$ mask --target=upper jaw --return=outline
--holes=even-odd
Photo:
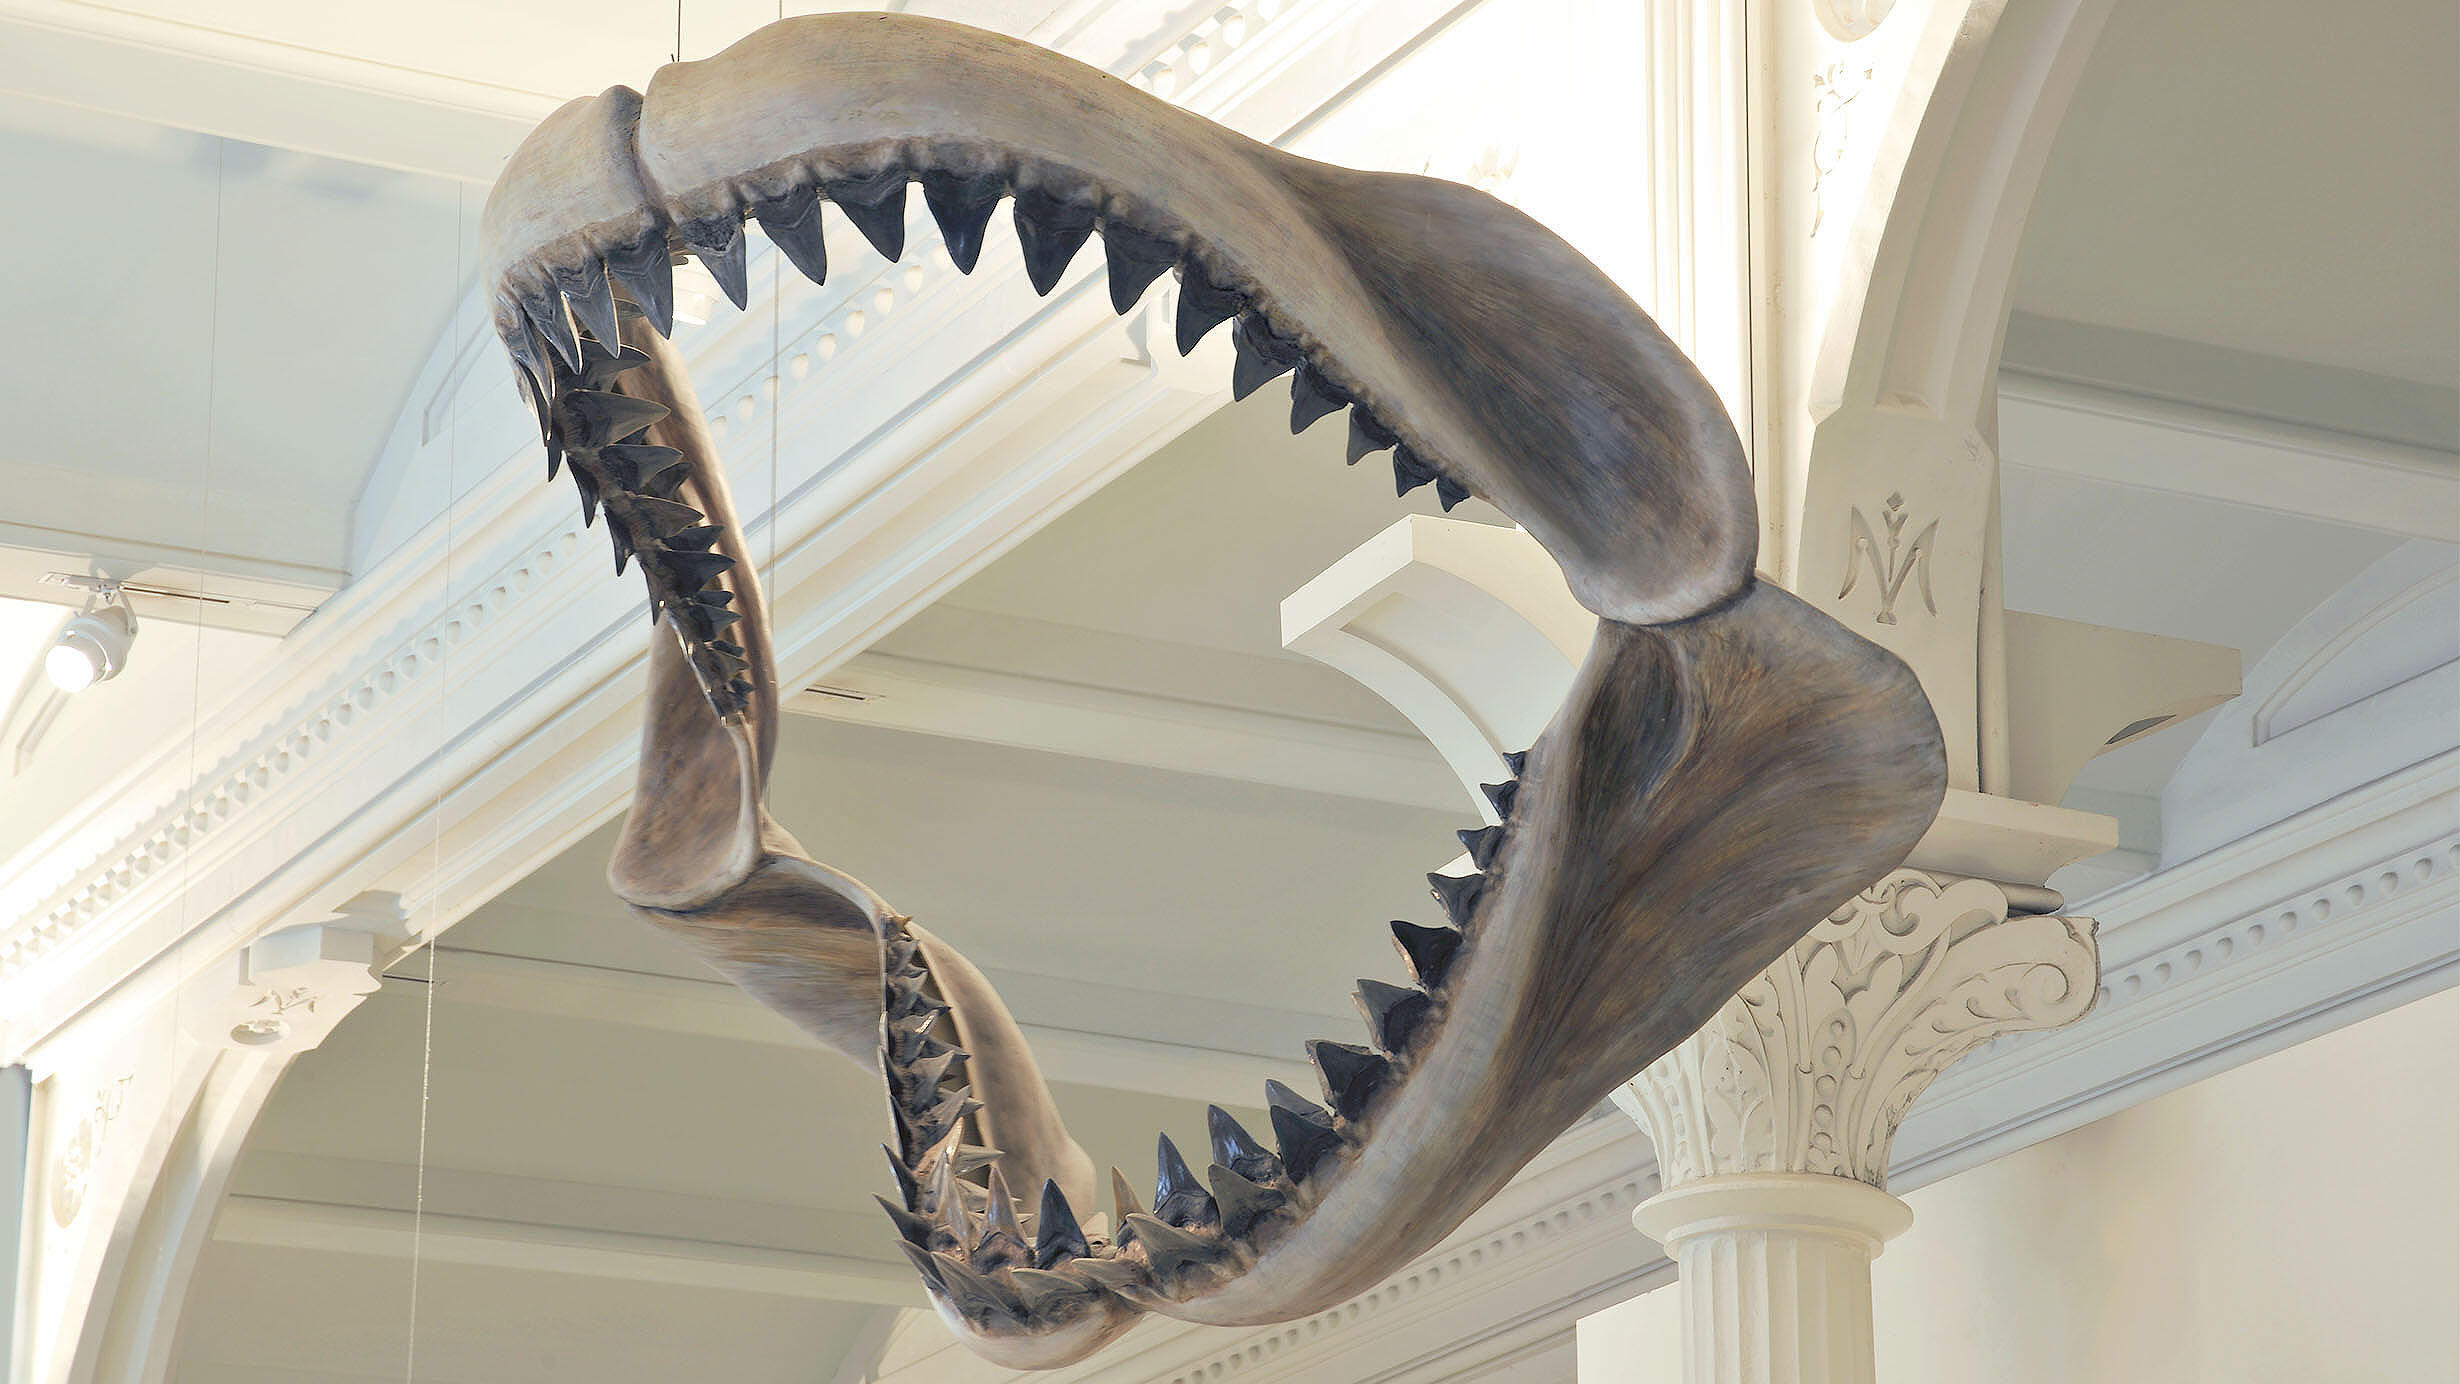
[[[1065,58],[962,26],[890,15],[818,15],[772,25],[710,59],[662,68],[644,98],[622,87],[560,109],[513,158],[485,209],[482,258],[496,323],[540,396],[551,390],[556,357],[627,289],[662,331],[670,324],[669,250],[698,253],[733,297],[743,295],[744,219],[753,218],[808,272],[823,258],[820,203],[833,203],[887,249],[902,249],[906,180],[918,179],[956,254],[1002,196],[1013,195],[1027,249],[1060,247],[1056,267],[1097,230],[1114,267],[1138,289],[1175,265],[1182,279],[1182,316],[1252,318],[1252,341],[1287,356],[1324,412],[1354,404],[1363,433],[1451,491],[1494,501],[1557,556],[1575,595],[1602,617],[1643,625],[1687,618],[1736,597],[1748,585],[1758,529],[1747,464],[1718,397],[1653,323],[1592,264],[1534,222],[1483,194],[1434,180],[1334,169],[1250,141]]]

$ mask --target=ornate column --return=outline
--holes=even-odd
[[[1874,1379],[1870,1263],[1885,1242],[1912,1224],[1912,1209],[1885,1191],[1892,1141],[1901,1118],[1929,1084],[1962,1055],[2001,1035],[2061,1026],[2082,1016],[2094,997],[2099,967],[2092,920],[2014,909],[2008,890],[1987,881],[1901,868],[1828,918],[1727,1004],[1709,1024],[1618,1092],[1615,1101],[1652,1135],[1663,1189],[1634,1212],[1634,1225],[1665,1245],[1680,1267],[1685,1377],[1689,1384],[1869,1384]]]

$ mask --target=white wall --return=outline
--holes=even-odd
[[[2448,990],[2206,1080],[1909,1194],[1916,1222],[1873,1266],[1879,1374],[1889,1384],[2442,1384],[2460,1377],[2460,1169],[2460,990]],[[1679,1378],[1679,1325],[1673,1291],[1661,1289],[1581,1321],[1579,1360],[1583,1378]]]

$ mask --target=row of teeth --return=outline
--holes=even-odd
[[[1202,262],[1200,249],[1139,228],[1097,193],[1064,197],[1022,174],[894,167],[857,177],[822,177],[797,166],[733,188],[736,211],[654,228],[636,240],[505,286],[498,319],[548,448],[552,476],[560,458],[570,458],[589,522],[604,504],[619,570],[635,554],[642,559],[659,609],[680,613],[678,627],[695,649],[695,667],[721,715],[741,710],[748,695],[739,648],[706,649],[731,618],[715,579],[732,561],[710,550],[700,514],[673,499],[683,474],[668,449],[647,447],[640,434],[666,410],[610,391],[615,376],[646,358],[617,348],[620,317],[638,312],[663,336],[673,333],[675,249],[696,256],[739,309],[749,303],[744,217],[756,221],[783,255],[816,283],[828,273],[822,207],[833,204],[879,252],[894,262],[905,254],[908,182],[918,181],[952,262],[970,275],[979,259],[990,219],[1001,199],[1013,197],[1013,219],[1029,282],[1048,295],[1097,229],[1105,247],[1111,303],[1125,314],[1163,273],[1176,270],[1179,282],[1175,332],[1182,355],[1227,321],[1235,348],[1233,396],[1242,400],[1284,374],[1291,376],[1290,430],[1300,432],[1349,407],[1348,461],[1390,449],[1397,495],[1431,484],[1446,512],[1472,495],[1467,487],[1424,458],[1340,382],[1341,370],[1273,317],[1252,291],[1226,283]]]
[[[1134,1297],[1186,1298],[1250,1265],[1268,1237],[1318,1203],[1367,1134],[1379,1105],[1399,1086],[1443,1019],[1446,990],[1506,841],[1526,752],[1505,756],[1515,778],[1484,789],[1504,822],[1458,833],[1477,870],[1467,876],[1428,875],[1451,926],[1431,927],[1395,920],[1391,932],[1414,977],[1408,987],[1362,978],[1355,996],[1372,1045],[1315,1040],[1307,1044],[1325,1089],[1322,1105],[1268,1080],[1265,1095],[1276,1147],[1268,1148],[1218,1105],[1207,1108],[1211,1164],[1203,1184],[1168,1135],[1159,1136],[1152,1208],[1147,1212],[1123,1173],[1111,1172],[1115,1220],[1080,1220],[1055,1182],[1045,1182],[1033,1211],[1012,1195],[999,1166],[1000,1152],[966,1140],[969,1116],[979,1108],[964,1082],[965,1051],[933,1032],[948,1008],[912,938],[899,930],[884,942],[883,1059],[900,1139],[888,1152],[902,1200],[878,1199],[898,1229],[902,1248],[937,1294],[978,1330],[1052,1326],[1115,1292]]]

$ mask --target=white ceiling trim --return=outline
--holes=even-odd
[[[506,88],[69,0],[0,0],[0,90],[165,126],[396,170],[488,184],[527,132],[563,101],[559,96]]]
[[[2460,542],[2460,455],[2005,369],[1998,391],[2001,457],[2005,465],[2057,472],[2110,484],[2150,489],[2418,538]]]
[[[787,710],[829,720],[1445,811],[1461,811],[1468,805],[1459,784],[1416,735],[1173,697],[872,652],[865,653],[787,702]]]

